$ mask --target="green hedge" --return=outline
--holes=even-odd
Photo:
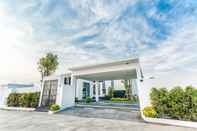
[[[113,93],[113,97],[116,98],[126,98],[126,91],[124,90],[114,90]]]
[[[32,107],[34,108],[38,106],[40,94],[41,93],[37,92],[35,93],[12,93],[8,96],[7,101],[7,105],[11,107]]]
[[[86,97],[85,102],[88,103],[92,102],[92,98],[90,97]]]
[[[197,121],[197,89],[191,86],[189,86],[184,89],[181,87],[175,87],[172,89],[168,91],[166,88],[161,88],[159,89],[153,88],[150,95],[151,99],[151,103],[153,107],[156,111],[158,113],[158,117],[165,118],[171,118],[180,120],[184,120]]]

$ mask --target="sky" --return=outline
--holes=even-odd
[[[52,52],[58,55],[60,64],[55,74],[65,73],[69,67],[106,62],[134,57],[139,57],[144,72],[146,77],[152,76],[156,77],[164,77],[168,83],[170,78],[172,82],[179,84],[177,82],[187,79],[188,84],[193,83],[197,84],[197,12],[197,0],[187,0],[183,1],[177,0],[74,0],[16,0],[0,0],[0,83],[7,82],[28,82],[34,82],[39,81],[40,75],[37,69],[37,63],[40,57],[44,56],[48,52]]]

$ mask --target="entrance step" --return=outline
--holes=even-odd
[[[38,107],[38,109],[37,107],[35,111],[40,112],[48,112],[49,108],[48,110],[48,107]]]

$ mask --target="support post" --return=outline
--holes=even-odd
[[[96,83],[95,87],[96,93],[95,98],[97,103],[99,100],[99,96],[98,92],[99,88],[99,82],[97,80],[96,82],[95,85]]]
[[[71,87],[73,90],[73,95],[74,99],[73,97],[73,101],[75,104],[75,97],[77,97],[77,80],[75,76],[71,76]]]

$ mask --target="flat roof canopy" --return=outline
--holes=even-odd
[[[123,80],[136,79],[137,77],[136,71],[134,70],[125,70],[123,71],[115,71],[107,72],[97,73],[84,75],[80,75],[76,76],[76,78],[81,79],[89,80],[93,81],[95,80],[99,81],[106,80]]]
[[[93,65],[84,66],[72,68],[69,69],[72,71],[73,76],[77,78],[78,79],[82,79],[94,81],[95,80],[100,80],[98,81],[105,80],[111,80],[132,79],[136,79],[137,77],[137,72],[140,67],[139,65],[139,61],[136,57],[135,59],[130,59],[118,61],[116,61],[105,63]]]

